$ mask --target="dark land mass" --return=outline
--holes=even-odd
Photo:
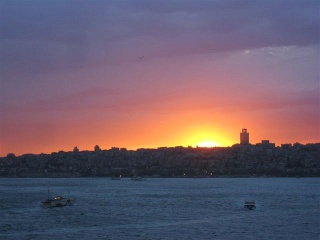
[[[198,148],[186,147],[177,147],[150,149],[127,150],[127,149],[112,148],[108,150],[101,150],[97,145],[94,151],[80,151],[76,148],[71,152],[56,152],[49,154],[25,154],[17,157],[13,154],[9,154],[5,157],[0,158],[0,177],[113,177],[117,176],[128,177],[136,175],[148,177],[247,177],[251,176],[260,177],[320,177],[320,143],[308,144],[304,145],[296,143],[294,144],[284,144],[280,147],[276,147],[272,144],[242,145],[237,144],[231,147]]]

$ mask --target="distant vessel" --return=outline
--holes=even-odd
[[[245,201],[244,208],[246,208],[250,210],[252,210],[256,208],[255,201]]]
[[[144,178],[140,176],[135,176],[131,178],[131,180],[136,181],[146,181],[146,178]]]
[[[49,194],[49,189],[48,191],[48,198],[44,201],[41,202],[43,206],[49,208],[60,207],[67,206],[71,206],[75,203],[75,199],[69,198],[71,197],[66,198],[62,198],[64,197],[58,195],[56,196],[52,199],[50,199]]]

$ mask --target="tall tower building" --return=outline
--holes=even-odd
[[[247,132],[247,129],[243,128],[241,133],[240,134],[240,144],[249,144],[249,132]]]

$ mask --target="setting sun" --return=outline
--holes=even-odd
[[[206,140],[206,141],[199,142],[196,146],[201,147],[210,148],[219,146],[219,144],[215,142],[210,140]]]
[[[197,147],[209,148],[216,147],[224,147],[232,145],[231,137],[228,133],[223,127],[219,127],[213,126],[209,124],[203,123],[197,123],[185,129],[183,137],[183,138],[179,140],[184,143],[184,145],[188,146]]]

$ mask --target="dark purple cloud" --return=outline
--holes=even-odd
[[[36,0],[28,1],[14,1],[1,1],[1,59],[2,71],[8,74],[20,74],[68,69],[80,68],[99,63],[118,64],[127,61],[135,61],[140,55],[147,55],[151,57],[165,57],[213,52],[227,52],[273,46],[289,46],[293,45],[302,46],[319,43],[319,1],[313,1],[40,1]]]

